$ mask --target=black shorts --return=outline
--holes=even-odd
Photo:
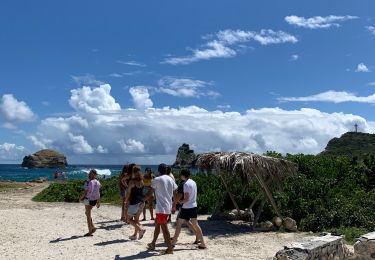
[[[189,209],[181,208],[181,209],[178,215],[179,220],[180,219],[183,219],[187,221],[188,221],[193,218],[197,218],[197,207],[193,208],[187,208]]]
[[[97,200],[89,200],[89,205],[93,207],[97,204]]]

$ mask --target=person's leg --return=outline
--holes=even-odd
[[[190,219],[187,223],[189,229],[195,234],[196,238],[195,237],[195,242],[200,242],[199,240],[198,233],[195,229],[195,228],[192,224]]]
[[[167,223],[163,224],[161,224],[161,228],[163,233],[164,239],[166,241],[167,245],[168,246],[166,251],[165,252],[166,254],[170,254],[173,253],[173,246],[171,240],[170,233],[168,229]]]
[[[151,216],[151,220],[154,220],[154,211],[153,213],[154,209],[154,205],[153,202],[154,198],[152,196],[149,200],[149,204],[148,202],[150,214]]]
[[[148,244],[149,249],[154,249],[156,245],[156,242],[159,236],[160,232],[160,224],[159,224],[155,222],[155,227],[154,231],[153,238],[152,242]]]
[[[121,220],[124,221],[126,220],[125,209],[125,197],[123,197],[122,200],[122,207],[121,216]]]
[[[128,215],[127,219],[130,225],[131,224],[134,228],[134,232],[132,236],[131,237],[131,238],[135,238],[138,232],[138,226],[136,222],[133,218],[133,216],[129,215]]]
[[[177,241],[181,231],[182,226],[185,221],[184,219],[179,218],[177,222],[175,232],[173,238],[173,244],[176,244]]]
[[[146,207],[144,207],[143,210],[143,217],[142,221],[146,221]]]
[[[198,223],[197,218],[192,218],[191,221],[191,223],[195,230],[196,230],[198,239],[196,240],[200,241],[200,247],[205,248],[206,248],[206,246],[204,240],[202,231]]]
[[[91,213],[92,207],[88,205],[86,205],[85,208],[85,213],[87,218],[88,232],[89,230],[88,234],[91,234],[92,230],[92,222]]]

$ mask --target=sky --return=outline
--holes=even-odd
[[[371,0],[360,1],[289,1],[212,1],[143,1],[101,1],[97,0],[33,1],[3,0],[0,4],[0,163],[21,163],[23,156],[45,148],[55,149],[65,154],[70,164],[123,164],[130,161],[143,164],[173,163],[178,146],[187,142],[196,152],[219,151],[242,151],[260,153],[267,151],[313,154],[321,152],[331,138],[340,136],[358,124],[360,132],[375,133],[375,12],[375,2]]]

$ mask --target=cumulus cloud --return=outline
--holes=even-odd
[[[147,87],[139,86],[135,86],[137,87],[131,87],[129,90],[129,92],[132,97],[134,105],[137,109],[144,109],[151,108],[153,105],[153,103],[151,99],[150,100],[150,95]]]
[[[139,141],[132,139],[128,139],[126,142],[123,140],[118,141],[119,145],[120,143],[121,148],[124,153],[134,154],[143,153],[145,152],[145,148],[143,143]]]
[[[115,99],[110,95],[111,87],[109,84],[104,84],[99,87],[93,88],[85,86],[81,88],[71,90],[71,95],[69,103],[74,109],[78,111],[97,114],[103,112],[112,112],[119,111],[121,108],[119,104],[115,102]]]
[[[19,162],[27,153],[27,151],[25,147],[23,146],[19,146],[15,144],[4,142],[6,143],[0,144],[0,162],[4,163],[9,162]]]
[[[202,96],[216,97],[221,94],[207,88],[213,85],[213,82],[208,82],[200,80],[186,78],[166,77],[162,77],[158,82],[158,87],[159,85],[158,91],[164,93],[174,96],[179,97],[191,97],[198,98]]]
[[[240,49],[240,45],[252,41],[254,41],[262,45],[278,44],[285,43],[296,43],[299,39],[292,35],[283,31],[274,31],[270,29],[263,29],[259,32],[239,30],[227,30],[220,31],[214,35],[205,36],[204,39],[211,39],[198,49],[192,49],[190,55],[182,57],[167,57],[163,62],[174,65],[183,64],[187,64],[202,60],[208,60],[214,58],[228,58],[236,56],[238,53],[238,49]]]
[[[35,120],[36,116],[29,106],[23,101],[19,101],[11,94],[4,94],[1,99],[0,104],[0,112],[4,120],[5,121],[3,126],[10,128],[16,127],[15,126],[15,124],[18,123],[27,122],[31,122]]]
[[[284,153],[318,153],[323,150],[329,140],[353,129],[353,125],[357,123],[364,132],[375,132],[375,123],[356,115],[340,113],[325,113],[315,109],[304,108],[297,110],[286,110],[278,108],[271,108],[251,109],[243,113],[235,112],[225,112],[221,110],[210,111],[196,106],[173,108],[168,107],[160,108],[136,109],[128,108],[119,110],[115,113],[102,112],[90,114],[78,109],[73,115],[62,117],[50,117],[42,120],[36,133],[32,134],[35,138],[34,143],[40,147],[45,146],[54,148],[65,153],[72,162],[90,162],[114,164],[135,161],[139,163],[158,163],[162,161],[170,163],[174,160],[177,147],[185,142],[191,144],[199,152],[215,150],[231,151],[235,150],[262,153],[268,150],[274,150]]]
[[[375,35],[375,26],[367,26],[365,27],[367,31],[369,31],[374,37]]]
[[[347,15],[343,16],[340,16],[332,15],[324,17],[320,16],[316,16],[308,18],[292,15],[291,16],[287,16],[285,17],[285,21],[290,24],[295,26],[300,27],[311,29],[331,28],[332,27],[340,27],[340,23],[348,20],[352,20],[360,17]]]
[[[361,64],[358,64],[356,70],[354,71],[359,72],[370,72],[370,71],[367,66],[363,63],[359,63]]]
[[[367,96],[358,96],[352,93],[344,91],[334,91],[330,90],[325,92],[314,95],[302,97],[283,97],[279,98],[280,101],[309,102],[327,102],[338,103],[349,102],[366,103],[375,104],[375,94],[374,94]]]
[[[132,61],[127,61],[119,60],[116,62],[124,65],[134,66],[141,67],[145,67],[146,65],[142,63],[136,61],[130,60]]]

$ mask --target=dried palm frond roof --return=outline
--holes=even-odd
[[[265,180],[270,180],[274,183],[279,181],[288,174],[294,174],[297,170],[297,166],[295,163],[282,159],[259,155],[253,153],[235,152],[212,152],[212,153],[199,154],[197,162],[198,167],[202,169],[218,169],[222,170],[227,174],[231,175],[235,174],[240,175],[241,178],[249,182],[255,177],[261,177]]]

